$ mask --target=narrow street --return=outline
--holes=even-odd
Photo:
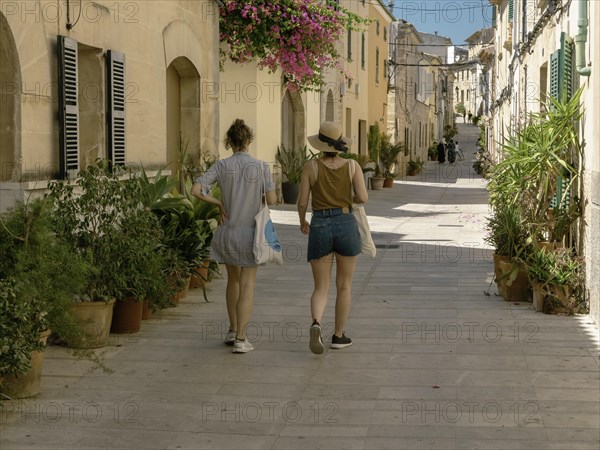
[[[367,209],[378,250],[377,258],[360,256],[353,287],[353,304],[346,332],[355,342],[350,348],[313,355],[308,348],[312,275],[305,256],[307,238],[300,233],[295,206],[275,206],[271,214],[285,250],[285,265],[259,268],[253,321],[247,334],[257,350],[238,356],[222,343],[226,333],[225,279],[211,281],[207,295],[211,303],[205,303],[200,291],[194,291],[176,308],[169,309],[144,322],[140,334],[112,336],[110,346],[99,352],[114,373],[89,372],[90,362],[74,359],[64,347],[50,346],[46,351],[41,395],[33,400],[2,403],[0,449],[387,449],[597,449],[600,444],[600,361],[598,355],[598,331],[588,317],[553,316],[535,312],[529,303],[510,303],[497,296],[495,283],[488,291],[493,274],[491,251],[483,243],[488,208],[485,181],[471,169],[479,127],[460,123],[457,138],[467,159],[452,166],[429,161],[421,174],[396,181],[393,188],[371,192]],[[333,330],[334,292],[333,286],[324,322],[327,344]]]

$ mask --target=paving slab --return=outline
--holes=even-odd
[[[259,268],[254,314],[248,333],[257,350],[238,356],[222,343],[228,327],[225,305],[225,278],[214,280],[208,286],[208,304],[199,291],[191,291],[178,307],[165,310],[144,323],[136,335],[112,335],[107,347],[96,352],[113,372],[91,371],[91,363],[74,358],[68,349],[51,345],[46,350],[41,394],[35,399],[2,402],[0,412],[0,450],[40,449],[412,449],[554,449],[587,450],[600,448],[600,360],[598,329],[588,316],[550,316],[534,312],[531,303],[504,302],[491,282],[493,278],[491,251],[484,243],[487,202],[485,183],[466,161],[453,167],[429,162],[422,174],[396,181],[392,188],[371,192],[366,209],[378,249],[376,259],[360,255],[353,283],[352,306],[346,332],[355,342],[345,350],[326,349],[323,355],[313,355],[308,348],[312,278],[306,259],[306,237],[299,232],[294,205],[275,205],[271,214],[285,250],[285,265]],[[460,141],[467,158],[473,154],[478,127],[459,124]],[[333,285],[323,321],[325,341],[330,341],[333,330],[335,293]]]

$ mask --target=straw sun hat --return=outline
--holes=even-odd
[[[322,152],[337,152],[339,153],[348,151],[348,146],[351,142],[350,140],[342,136],[342,130],[336,123],[326,121],[321,124],[318,134],[310,136],[307,139],[311,146]]]

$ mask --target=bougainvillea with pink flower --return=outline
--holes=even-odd
[[[368,21],[330,1],[306,0],[221,0],[219,9],[220,19],[221,63],[228,59],[236,63],[245,63],[256,61],[259,67],[275,71],[280,68],[288,85],[304,90],[317,88],[324,83],[324,72],[329,69],[344,70],[340,63],[339,44],[347,29],[358,30]]]

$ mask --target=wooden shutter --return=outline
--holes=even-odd
[[[574,46],[573,40],[563,32],[561,35],[561,48],[557,50],[551,55],[550,62],[550,95],[556,99],[562,101],[567,101],[573,96],[573,68]]]
[[[108,157],[114,167],[116,165],[123,166],[126,162],[125,110],[125,54],[116,51],[108,50],[106,59],[107,75],[107,113]]]
[[[350,62],[352,59],[352,31],[353,30],[349,29],[347,31],[347,58]]]
[[[573,73],[574,44],[572,39],[564,31],[561,35],[561,48],[557,50],[551,55],[550,64],[550,95],[556,99],[563,102],[570,100],[573,94]],[[553,208],[558,207],[567,207],[570,202],[570,192],[566,190],[570,180],[559,175],[557,186],[557,192],[549,205]]]
[[[513,19],[514,13],[514,0],[509,0],[508,9],[508,20],[510,23]]]
[[[561,50],[559,49],[552,53],[550,59],[550,85],[549,92],[551,97],[558,99],[560,94],[559,90],[560,82],[559,84],[560,60],[560,56]]]
[[[62,179],[75,178],[80,168],[79,159],[79,116],[78,93],[78,52],[77,41],[63,36],[58,36],[57,44],[58,52],[58,67],[59,133],[60,163],[60,175]]]
[[[563,32],[561,35],[561,46],[560,77],[560,85],[562,90],[560,98],[566,101],[572,98],[573,92],[573,67],[574,45],[573,40]]]

